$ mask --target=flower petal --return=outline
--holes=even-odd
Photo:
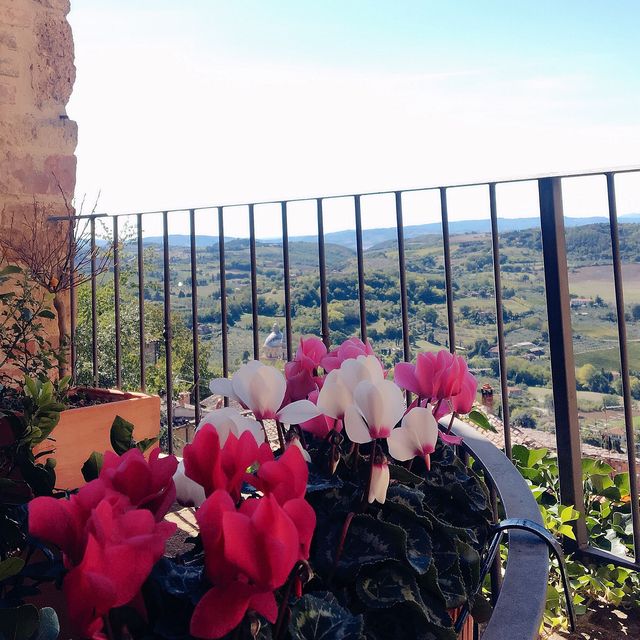
[[[233,389],[232,382],[226,378],[217,378],[210,381],[209,387],[212,393],[228,397],[228,398],[237,400],[238,399]]]
[[[351,405],[345,412],[344,421],[345,430],[350,440],[356,443],[363,444],[371,441],[372,439],[369,429],[362,416],[355,405]]]
[[[300,424],[319,416],[321,412],[318,407],[308,400],[299,400],[288,405],[283,408],[276,414],[276,418],[285,425]]]

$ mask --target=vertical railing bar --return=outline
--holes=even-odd
[[[288,221],[287,201],[282,201],[281,206],[282,230],[282,245],[283,265],[284,287],[285,325],[286,346],[287,360],[289,361],[293,358],[292,345],[291,308],[290,260],[289,251]]]
[[[200,422],[201,413],[200,402],[200,385],[199,362],[199,334],[198,311],[198,293],[197,270],[196,236],[195,229],[195,212],[192,208],[189,213],[190,221],[190,256],[191,278],[191,295],[192,337],[194,388],[195,422],[197,426]],[[186,435],[186,440],[189,440],[187,426]]]
[[[255,231],[255,226],[254,205],[250,203],[249,209],[250,254],[251,284],[252,327],[253,349],[253,356],[254,360],[259,360],[259,337],[258,314],[257,274],[256,244]]]
[[[137,255],[138,277],[138,303],[139,321],[138,325],[139,341],[140,375],[140,387],[142,391],[146,391],[146,387],[145,336],[145,319],[144,296],[145,285],[144,278],[144,246],[142,232],[142,214],[137,214]]]
[[[633,424],[633,410],[630,383],[630,379],[624,299],[622,269],[622,262],[620,248],[614,175],[608,172],[606,176],[612,250],[613,267],[619,342],[625,426],[630,483],[631,508],[634,542],[634,558],[636,562],[640,559],[640,507],[638,491],[636,454],[635,447],[635,436]]]
[[[446,188],[442,186],[439,190],[440,194],[443,248],[446,294],[447,316],[448,324],[449,346],[451,353],[455,353],[456,348],[455,337],[455,327],[453,297],[453,288],[451,259],[448,210]]]
[[[502,565],[500,552],[498,551],[490,570],[491,588],[491,602],[493,606],[495,606],[502,587]],[[495,486],[492,480],[487,477],[486,479],[489,490],[490,504],[493,516],[493,520],[496,524],[499,521],[498,514],[497,495]]]
[[[95,218],[91,217],[90,226],[91,274],[91,291],[92,329],[92,363],[93,383],[95,387],[99,387],[98,370],[98,341],[97,302],[97,278],[96,274],[97,270],[96,239]]]
[[[76,245],[74,229],[75,225],[75,220],[69,219],[69,241],[71,249],[69,278],[70,286],[70,334],[69,338],[70,356],[70,365],[72,380],[72,384],[76,385],[77,368],[76,355],[76,338],[75,340],[77,322],[76,309],[77,301],[76,303],[75,264],[75,259]]]
[[[358,292],[361,340],[366,343],[367,341],[367,329],[366,310],[365,291],[364,268],[364,256],[362,228],[361,209],[361,198],[359,194],[354,197],[356,237],[357,263],[358,277]]]
[[[227,377],[229,372],[228,361],[228,331],[227,308],[226,277],[225,254],[224,217],[223,207],[218,207],[217,211],[218,215],[218,237],[219,259],[220,294],[221,316],[221,331],[222,353],[223,377]],[[224,397],[224,405],[228,407],[228,398]]]
[[[318,242],[319,278],[320,293],[321,313],[321,331],[323,341],[328,348],[330,345],[330,339],[328,315],[328,299],[327,288],[326,265],[324,229],[323,212],[323,203],[322,198],[317,198],[317,220]]]
[[[170,300],[171,291],[170,282],[169,245],[168,222],[168,214],[165,210],[163,213],[163,273],[164,295],[163,303],[164,319],[165,356],[166,370],[166,404],[168,431],[168,453],[173,454],[173,395],[172,362],[172,334]]]
[[[493,261],[496,320],[497,337],[499,354],[499,369],[501,393],[502,420],[503,424],[505,453],[510,459],[512,455],[512,447],[510,427],[510,422],[506,357],[506,349],[504,333],[503,306],[500,259],[499,234],[497,212],[496,189],[495,183],[490,183],[489,188],[491,230]]]
[[[120,259],[119,232],[118,217],[113,217],[113,267],[114,289],[114,308],[115,330],[115,370],[116,386],[119,390],[122,385],[121,341],[120,293]]]
[[[403,357],[405,362],[409,362],[411,357],[408,313],[408,302],[405,255],[403,215],[402,206],[402,192],[396,190],[395,195],[396,225],[397,229],[398,258],[401,310],[401,316],[403,343]]]
[[[557,449],[561,454],[559,458],[559,479],[562,504],[571,505],[582,515],[574,524],[575,542],[567,540],[568,545],[586,548],[588,541],[584,513],[585,509],[582,474],[580,432],[578,416],[569,291],[561,180],[560,178],[543,178],[538,181],[542,242],[548,318],[549,341],[552,375]]]

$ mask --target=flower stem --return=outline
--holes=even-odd
[[[446,432],[447,435],[450,434],[453,424],[454,421],[457,416],[456,412],[453,412],[448,426]]]
[[[280,639],[284,621],[288,608],[288,603],[293,585],[298,576],[300,569],[300,563],[296,563],[286,583],[282,600],[280,604],[273,636],[274,640],[278,640]]]
[[[377,443],[377,439],[372,440],[372,447],[370,457],[370,464],[368,480],[364,494],[361,508],[364,510],[368,502],[368,498],[372,482],[373,472],[376,456]]]
[[[278,434],[278,438],[281,449],[283,453],[285,450],[285,441],[284,437],[283,426],[281,422],[280,421],[276,421],[276,425]]]
[[[355,515],[355,512],[350,512],[347,516],[343,525],[334,560],[333,567],[330,578],[330,582],[331,581],[336,570],[340,559],[343,552],[347,534],[352,520]]]

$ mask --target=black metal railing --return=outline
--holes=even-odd
[[[454,305],[455,286],[450,229],[450,195],[458,190],[474,187],[483,189],[489,212],[496,336],[497,341],[505,454],[510,458],[512,447],[503,293],[500,247],[498,192],[503,186],[525,183],[537,186],[549,340],[561,496],[564,504],[573,504],[584,517],[580,439],[573,346],[573,337],[562,192],[563,182],[581,178],[602,178],[608,204],[622,388],[628,468],[630,472],[635,559],[622,558],[591,546],[583,517],[575,525],[575,550],[591,558],[640,569],[640,520],[635,439],[633,420],[629,356],[616,199],[616,180],[625,173],[640,176],[640,167],[613,170],[388,191],[158,211],[82,216],[90,219],[91,247],[96,245],[96,218],[111,221],[116,249],[112,273],[115,298],[113,307],[117,343],[120,335],[119,283],[121,254],[117,250],[119,235],[118,220],[130,217],[136,222],[135,241],[137,248],[137,291],[139,307],[140,385],[144,390],[146,378],[143,237],[143,223],[148,216],[162,216],[162,263],[164,327],[164,345],[166,356],[166,391],[168,400],[173,398],[170,236],[169,220],[188,215],[190,237],[189,254],[191,281],[190,323],[192,338],[196,419],[200,418],[199,328],[196,214],[205,215],[217,224],[219,262],[221,366],[223,376],[230,373],[227,273],[225,254],[225,213],[246,210],[249,232],[249,257],[252,355],[260,358],[259,327],[258,264],[255,219],[256,210],[267,205],[280,207],[286,356],[290,359],[294,353],[292,319],[292,291],[290,243],[290,211],[292,203],[308,203],[315,208],[321,338],[330,347],[329,285],[325,239],[325,206],[329,201],[349,199],[352,203],[357,273],[357,297],[361,338],[367,340],[367,276],[363,238],[362,199],[377,196],[393,197],[397,236],[399,312],[402,334],[402,358],[408,361],[413,357],[407,279],[403,199],[413,193],[433,193],[439,196],[445,298],[449,349],[456,351],[456,315]],[[92,372],[97,384],[100,366],[97,333],[96,297],[98,288],[94,260],[92,264],[91,292]],[[115,352],[116,385],[122,380],[122,354],[118,346]],[[167,412],[170,452],[173,426],[172,402],[167,401]]]

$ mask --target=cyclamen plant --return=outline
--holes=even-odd
[[[352,337],[330,353],[318,338],[302,339],[294,360],[286,365],[284,374],[257,361],[242,366],[230,379],[214,379],[210,387],[246,409],[224,408],[206,415],[180,461],[153,453],[148,464],[140,452],[130,451],[119,458],[107,456],[99,477],[67,501],[35,500],[29,510],[32,533],[62,548],[67,571],[64,587],[79,635],[93,637],[180,638],[255,638],[275,640],[433,638],[454,640],[452,613],[467,602],[477,617],[481,611],[478,589],[480,558],[486,543],[491,517],[488,494],[481,480],[458,459],[450,445],[460,442],[450,433],[454,415],[470,412],[478,387],[462,358],[445,352],[419,355],[415,364],[396,365],[392,381],[369,345]],[[195,506],[199,533],[193,540],[194,548],[175,558],[161,558],[158,552],[171,531],[162,518],[175,494],[180,503]],[[94,595],[80,598],[78,589],[90,587]],[[143,553],[131,578],[129,564]],[[125,606],[127,614],[114,617],[114,608]],[[168,475],[170,464],[176,472],[173,479]],[[406,391],[416,395],[409,405]],[[57,523],[46,529],[45,520]]]

